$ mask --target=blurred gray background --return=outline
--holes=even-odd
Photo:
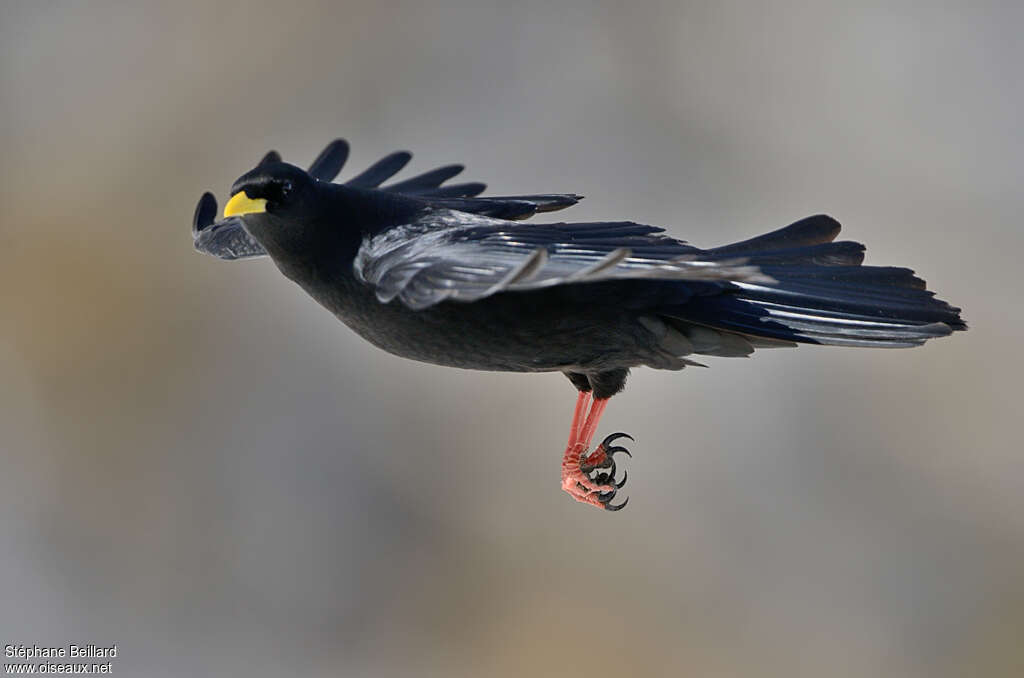
[[[1024,663],[1024,453],[1021,441],[1021,305],[1024,12],[1020,3],[850,2],[585,2],[59,3],[4,1],[0,14],[0,643],[118,643],[114,674],[278,676],[1018,676]],[[193,253],[188,229],[195,201],[206,188],[220,195],[270,147],[302,165],[339,134],[354,144],[348,175],[393,149],[414,150],[413,170],[459,161],[497,192],[576,191],[589,197],[567,216],[577,220],[625,218],[660,225],[702,247],[745,238],[818,211],[844,222],[844,236],[869,244],[869,263],[911,266],[964,312],[973,330],[911,351],[800,348],[673,373],[639,370],[609,410],[599,434],[625,429],[636,436],[627,510],[611,516],[577,504],[559,490],[559,463],[575,393],[562,376],[462,372],[394,359],[358,339],[263,260],[231,264]]]

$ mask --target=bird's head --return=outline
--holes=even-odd
[[[303,217],[309,214],[315,194],[315,180],[302,169],[283,162],[263,164],[241,176],[233,185],[231,189],[232,196],[224,207],[224,218],[235,216],[241,217],[249,221],[252,215],[269,215],[281,220],[288,220]]]
[[[271,254],[305,250],[313,246],[316,235],[318,218],[323,212],[324,193],[316,180],[304,170],[284,162],[270,162],[261,165],[243,175],[232,185],[230,198],[224,208],[224,218],[235,217],[240,218],[245,229]]]

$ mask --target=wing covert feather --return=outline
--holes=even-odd
[[[353,266],[357,278],[375,287],[378,299],[386,304],[396,298],[417,311],[449,299],[468,303],[502,292],[526,291],[567,284],[577,284],[613,279],[662,279],[704,281],[774,282],[756,267],[746,265],[742,259],[702,258],[702,251],[663,234],[663,229],[630,222],[523,224],[444,209],[430,209],[415,222],[390,229],[375,237],[364,240]]]

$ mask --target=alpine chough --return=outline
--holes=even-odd
[[[628,451],[615,442],[629,435],[612,433],[590,453],[591,442],[610,397],[623,390],[630,368],[642,365],[671,371],[698,364],[690,356],[747,356],[756,349],[812,344],[888,348],[915,346],[965,328],[958,309],[939,299],[907,268],[862,265],[865,247],[852,241],[835,241],[841,226],[829,216],[815,215],[753,239],[703,250],[664,234],[664,229],[628,221],[523,223],[523,219],[573,205],[582,197],[574,194],[482,196],[486,185],[476,182],[442,185],[464,169],[450,164],[395,183],[381,185],[408,164],[410,153],[394,152],[343,184],[332,183],[348,157],[348,144],[340,139],[330,143],[306,171],[284,162],[274,150],[234,183],[222,219],[216,220],[217,202],[210,192],[201,197],[193,219],[195,249],[226,260],[269,256],[281,271],[364,339],[395,355],[436,364],[478,370],[564,373],[579,392],[561,468],[562,488],[578,501],[616,511],[626,504],[612,501],[627,479],[617,477],[614,455]]]

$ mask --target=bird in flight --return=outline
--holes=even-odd
[[[612,433],[592,450],[591,444],[610,398],[623,389],[630,369],[641,365],[670,371],[701,364],[691,356],[743,357],[757,349],[812,344],[883,348],[912,347],[966,328],[958,309],[939,299],[907,268],[862,265],[864,245],[835,239],[841,226],[828,215],[809,216],[781,229],[740,242],[702,250],[665,234],[664,229],[628,221],[523,223],[537,213],[561,210],[582,199],[574,194],[483,196],[484,183],[443,184],[464,169],[452,164],[383,186],[411,160],[410,152],[393,152],[345,183],[333,183],[348,157],[349,145],[339,138],[328,145],[307,170],[285,163],[274,150],[235,182],[220,220],[214,195],[205,192],[196,207],[193,223],[194,247],[201,252],[229,260],[269,256],[281,272],[362,337],[391,354],[435,364],[476,370],[564,373],[579,393],[561,466],[562,488],[578,501],[614,511],[626,504],[614,500],[627,478],[618,476],[614,455],[629,452],[616,443],[629,435]]]

